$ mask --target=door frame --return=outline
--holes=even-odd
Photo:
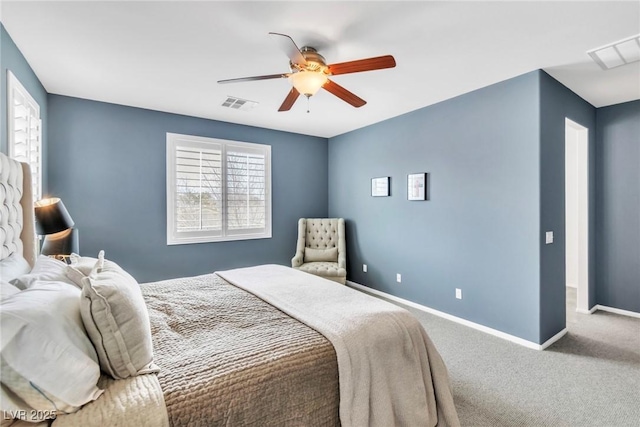
[[[577,196],[577,245],[578,249],[577,258],[577,304],[576,311],[580,313],[589,314],[589,283],[590,279],[589,274],[589,176],[589,129],[565,117],[565,155],[567,155],[567,147],[570,142],[568,138],[575,138],[576,145],[575,158],[577,166],[576,171],[576,194],[565,194],[565,204],[568,196]],[[567,181],[567,173],[565,169],[565,182]],[[566,232],[566,216],[565,212],[565,234]]]

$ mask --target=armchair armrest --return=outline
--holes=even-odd
[[[295,255],[291,260],[293,269],[294,268],[299,267],[303,264],[304,256],[303,252],[299,251],[297,251]]]
[[[338,257],[338,268],[346,269],[346,257],[344,253],[340,253]]]

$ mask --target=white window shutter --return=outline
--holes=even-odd
[[[29,164],[31,169],[34,201],[39,200],[42,196],[42,123],[40,117],[40,108],[38,104],[12,73],[8,70],[8,124],[9,134],[8,149],[10,158]]]
[[[260,232],[265,229],[267,220],[266,211],[267,204],[266,183],[266,154],[260,150],[251,149],[235,146],[229,146],[226,153],[227,171],[226,175],[227,203],[227,229],[229,234],[242,234]]]
[[[167,133],[167,244],[179,244],[261,238],[271,238],[270,160],[270,146]]]
[[[197,149],[188,147],[177,147],[176,152],[176,204],[175,208],[177,232],[208,230],[215,230],[220,231],[222,227],[222,166],[220,150]]]

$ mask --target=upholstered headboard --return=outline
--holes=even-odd
[[[19,162],[9,158],[4,154],[0,152],[0,261],[15,253],[21,254],[32,267],[34,265],[37,253],[36,249],[35,226],[33,200],[30,169],[28,164]]]

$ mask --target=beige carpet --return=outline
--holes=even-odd
[[[463,426],[477,427],[524,426],[544,426],[609,427],[640,426],[640,319],[599,311],[591,315],[575,314],[575,295],[568,294],[568,322],[568,334],[545,351],[535,351],[406,306],[421,321],[442,355],[450,371],[457,409]]]

